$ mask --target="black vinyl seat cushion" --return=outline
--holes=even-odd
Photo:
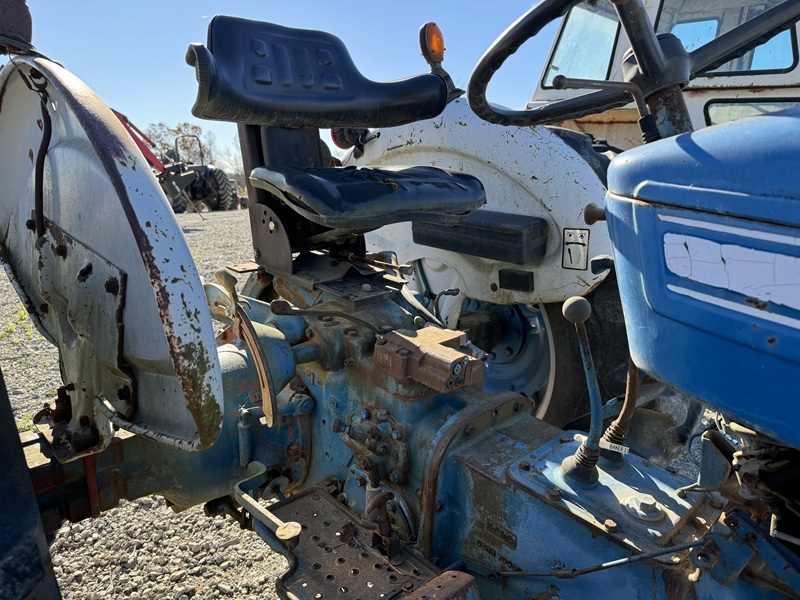
[[[252,185],[270,192],[308,220],[326,227],[362,232],[399,222],[418,221],[448,225],[457,223],[486,202],[483,185],[477,178],[457,171],[425,166],[401,166],[376,169],[364,167],[325,168],[261,167],[255,169],[249,177]]]

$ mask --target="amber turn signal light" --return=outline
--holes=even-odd
[[[423,25],[420,30],[419,36],[421,52],[427,63],[432,66],[439,64],[443,61],[445,49],[443,35],[440,29],[436,23],[430,22]]]

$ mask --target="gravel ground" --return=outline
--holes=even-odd
[[[126,502],[97,519],[62,525],[51,548],[55,570],[64,599],[153,598],[195,599],[212,598],[275,598],[274,580],[286,567],[285,559],[273,553],[253,532],[240,530],[231,519],[210,519],[204,516],[201,507],[195,507],[180,514],[173,513],[159,496]],[[32,417],[46,401],[52,399],[60,382],[57,351],[34,328],[7,278],[0,276],[0,360],[18,426],[29,429]],[[231,211],[219,213],[185,214],[177,216],[202,277],[211,281],[215,270],[226,264],[253,260],[247,211]]]

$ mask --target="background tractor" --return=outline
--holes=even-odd
[[[203,203],[210,211],[228,210],[238,208],[238,197],[236,185],[223,170],[205,162],[205,156],[202,143],[198,135],[183,135],[175,137],[174,148],[168,151],[166,157],[159,158],[154,152],[156,144],[124,115],[114,111],[156,174],[163,190],[169,199],[174,212],[179,213],[185,212],[188,206],[198,212]],[[183,159],[180,148],[190,148],[194,140],[197,144],[200,163],[196,164]]]

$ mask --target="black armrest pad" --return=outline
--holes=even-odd
[[[196,69],[198,93],[192,113],[199,118],[278,127],[388,127],[434,117],[444,109],[447,101],[447,88],[443,79],[431,73],[399,81],[380,83],[369,80],[359,72],[341,40],[326,32],[288,28],[273,24],[225,16],[216,16],[209,25],[208,49],[201,44],[190,44],[185,61]]]

